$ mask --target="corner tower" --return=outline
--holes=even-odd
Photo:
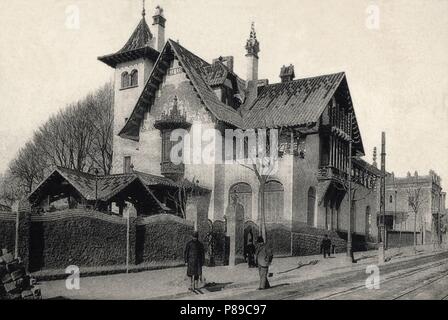
[[[147,23],[145,18],[146,14],[144,7],[141,20],[125,45],[116,53],[99,57],[98,59],[104,63],[115,69],[114,84],[114,139],[125,123],[137,101],[152,70],[155,62],[159,55],[158,47]],[[159,6],[157,10],[162,10]]]

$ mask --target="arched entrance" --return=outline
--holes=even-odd
[[[244,232],[244,221],[250,219],[251,215],[252,189],[247,183],[238,183],[229,188],[229,199],[226,212],[227,234],[229,238],[229,265],[234,265],[244,261],[244,245],[245,241]],[[249,213],[245,212],[249,211]]]
[[[235,184],[230,188],[229,193],[229,201],[231,204],[232,196],[236,196],[237,202],[243,206],[244,210],[244,219],[247,220],[251,220],[252,218],[252,189],[250,185],[246,183],[241,182],[236,184]]]

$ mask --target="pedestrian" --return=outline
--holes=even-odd
[[[331,241],[328,237],[328,236],[329,235],[325,234],[324,238],[321,243],[321,253],[322,251],[325,259],[328,254],[328,257],[330,257]]]
[[[190,277],[190,281],[191,281],[189,290],[193,291],[197,290],[198,284],[198,280],[201,276],[202,279],[202,267],[205,261],[204,247],[202,243],[198,239],[198,233],[196,230],[193,235],[193,239],[188,242],[185,248],[184,256],[185,262],[187,265],[187,276]]]
[[[248,267],[251,268],[255,267],[256,266],[255,259],[255,253],[256,249],[252,239],[249,239],[249,241],[246,247],[246,259],[248,263]]]
[[[256,257],[256,261],[258,265],[260,280],[259,286],[258,290],[262,290],[270,288],[269,280],[267,279],[268,275],[268,270],[273,258],[272,251],[268,248],[264,242],[263,237],[259,236],[257,239],[257,243],[255,255]]]

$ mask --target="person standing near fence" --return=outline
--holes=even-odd
[[[198,233],[196,230],[193,235],[193,239],[188,242],[185,249],[184,256],[185,262],[187,265],[187,276],[190,277],[190,281],[191,281],[189,290],[194,291],[198,290],[198,281],[199,277],[202,277],[202,266],[204,265],[205,261],[204,247],[202,243],[198,239]]]

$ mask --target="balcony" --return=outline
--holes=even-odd
[[[320,167],[318,171],[318,179],[319,181],[326,180],[330,180],[341,183],[345,183],[348,179],[348,174],[334,167],[328,166],[324,166],[326,167]]]

